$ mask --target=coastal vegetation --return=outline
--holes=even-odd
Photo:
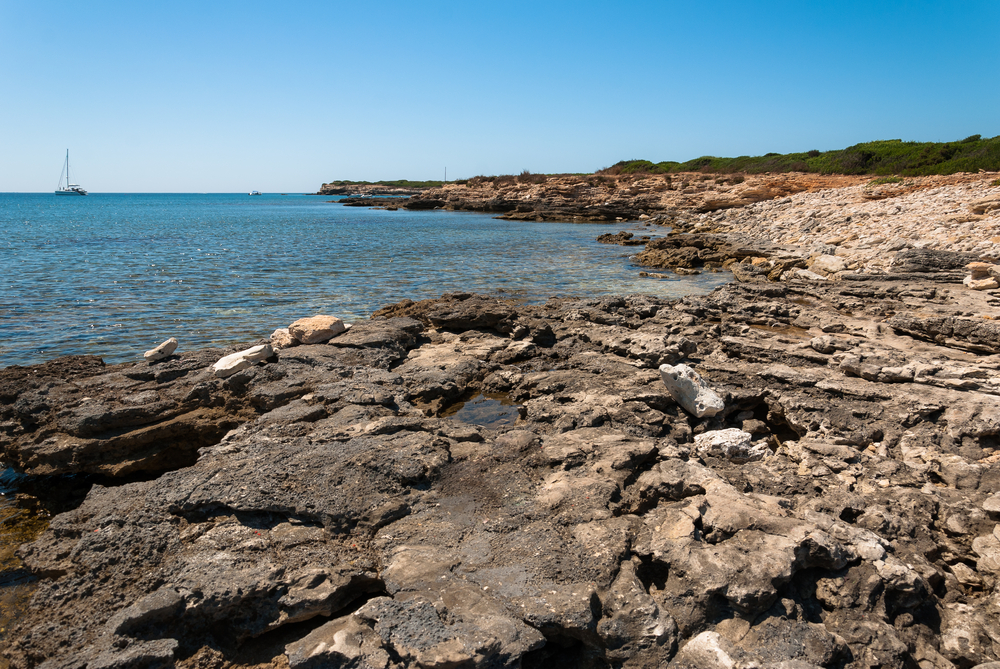
[[[438,180],[418,181],[404,180],[387,180],[371,182],[367,181],[339,180],[335,180],[328,183],[327,186],[335,187],[354,186],[380,186],[397,188],[416,189],[436,187],[442,186],[445,182]]]
[[[805,172],[822,174],[923,176],[928,175],[945,175],[959,172],[994,171],[1000,170],[1000,136],[986,139],[977,134],[955,142],[905,142],[899,139],[864,142],[843,149],[827,151],[812,150],[789,154],[768,153],[762,156],[742,156],[731,158],[705,156],[684,162],[666,161],[656,163],[646,160],[626,160],[596,172],[607,175],[630,174],[663,174],[698,171],[717,174],[738,173],[758,174],[762,173]]]
[[[874,186],[892,184],[899,183],[903,183],[903,179],[897,176],[891,175],[889,176],[879,177],[869,182],[868,186]]]

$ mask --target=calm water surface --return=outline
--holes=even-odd
[[[470,213],[385,211],[343,207],[318,196],[244,195],[93,194],[86,197],[59,197],[47,194],[0,194],[0,366],[33,364],[65,354],[96,353],[110,363],[140,359],[143,352],[170,336],[177,336],[183,350],[260,338],[298,318],[321,312],[356,320],[400,299],[426,299],[447,292],[503,292],[541,302],[553,295],[598,296],[608,294],[648,293],[666,297],[705,292],[729,279],[727,274],[660,280],[639,277],[628,257],[635,249],[597,244],[596,235],[628,226],[497,221],[488,215]],[[0,464],[0,645],[36,586],[13,552],[18,546],[38,535],[47,525],[47,513],[14,501],[26,479]],[[492,398],[476,398],[462,407],[458,418],[476,423],[512,421],[517,409]]]
[[[390,211],[344,207],[324,196],[197,194],[93,194],[86,197],[59,197],[48,194],[0,194],[0,366],[37,363],[62,354],[98,354],[110,363],[141,359],[142,352],[175,335],[183,350],[261,338],[301,317],[326,312],[350,321],[368,317],[374,310],[405,298],[420,300],[451,292],[510,292],[534,302],[556,295],[593,296],[611,294],[648,293],[666,297],[705,292],[729,279],[729,273],[663,280],[643,278],[627,257],[637,249],[596,243],[596,236],[628,225],[510,222],[475,213]]]

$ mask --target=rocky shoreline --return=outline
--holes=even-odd
[[[110,366],[88,355],[0,370],[0,458],[33,476],[88,476],[91,485],[18,554],[39,580],[33,600],[7,636],[11,667],[315,668],[320,667],[722,667],[968,669],[1000,660],[1000,290],[994,288],[997,210],[982,204],[1000,193],[981,174],[868,200],[860,183],[701,212],[714,195],[691,193],[703,204],[651,215],[635,230],[603,240],[640,247],[638,261],[673,272],[730,268],[738,280],[707,295],[671,301],[644,296],[551,300],[541,306],[468,293],[392,305],[347,329],[329,318],[232,349],[157,351],[148,362]],[[671,224],[677,234],[641,240],[645,224]],[[677,388],[681,376],[703,402],[691,404]]]
[[[416,188],[407,188],[396,186],[389,186],[381,184],[354,184],[342,185],[323,183],[315,195],[360,195],[368,197],[387,196],[412,196],[421,194],[426,189]]]

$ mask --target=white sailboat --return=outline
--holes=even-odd
[[[86,195],[89,193],[79,185],[70,183],[69,172],[69,153],[67,148],[66,159],[63,171],[60,176],[60,182],[55,194],[60,195]],[[63,177],[65,174],[65,184],[64,186]]]

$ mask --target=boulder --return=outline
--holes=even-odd
[[[263,344],[238,352],[225,356],[216,362],[213,366],[213,371],[216,376],[222,378],[228,377],[250,366],[255,362],[265,360],[274,356],[274,351],[270,344]]]
[[[326,342],[346,330],[344,322],[337,317],[325,315],[316,315],[316,316],[300,319],[291,324],[288,329],[290,334],[302,344],[316,344]]]
[[[144,357],[147,362],[154,362],[169,357],[176,349],[178,345],[178,339],[171,337],[154,348],[145,352]]]
[[[273,349],[277,350],[285,348],[289,348],[298,345],[299,341],[290,333],[289,328],[279,328],[272,333],[269,340]]]
[[[673,399],[687,411],[697,417],[714,416],[725,408],[724,400],[710,388],[705,383],[701,376],[687,365],[681,364],[674,366],[664,364],[659,367],[661,377]]]

